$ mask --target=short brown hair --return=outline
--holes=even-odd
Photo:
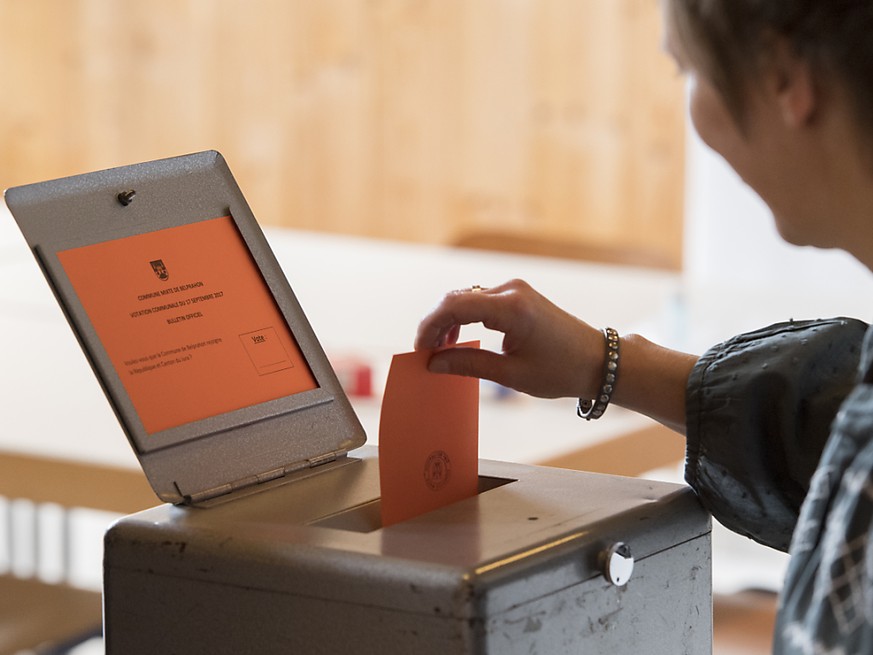
[[[869,0],[666,0],[668,15],[685,50],[722,95],[728,108],[740,126],[744,123],[746,95],[762,64],[770,53],[775,38],[784,38],[797,56],[805,58],[811,64],[818,85],[824,85],[827,79],[834,78],[841,82],[854,107],[859,125],[873,136],[873,2]]]

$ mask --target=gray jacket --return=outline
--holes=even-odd
[[[727,527],[777,549],[788,550],[791,556],[781,600],[774,639],[774,653],[821,655],[873,654],[873,405],[873,329],[851,318],[782,323],[734,338],[709,350],[699,361],[689,379],[687,395],[687,450],[686,479],[715,518]]]

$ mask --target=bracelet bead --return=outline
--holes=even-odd
[[[603,415],[611,400],[617,380],[620,357],[619,346],[620,341],[618,332],[614,328],[608,327],[603,330],[605,341],[606,353],[603,377],[596,397],[592,399],[579,398],[577,404],[577,415],[587,420],[598,419]]]

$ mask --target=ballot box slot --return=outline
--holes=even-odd
[[[353,532],[368,533],[382,528],[381,515],[381,498],[376,498],[358,505],[317,519],[306,524],[311,526],[338,529]],[[517,481],[516,479],[479,475],[477,494],[481,494]]]

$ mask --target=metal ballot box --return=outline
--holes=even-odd
[[[105,539],[104,626],[108,654],[322,653],[425,654],[482,653],[590,653],[702,654],[711,652],[710,522],[687,487],[555,469],[480,461],[478,495],[404,522],[381,527],[378,459],[291,288],[220,153],[206,152],[9,189],[4,196],[95,372],[142,467],[163,506],[122,519],[108,531]]]
[[[107,533],[105,547],[105,638],[109,653],[259,653],[460,654],[645,653],[649,655],[710,654],[711,648],[710,521],[687,487],[551,468],[480,461],[480,495],[387,528],[379,528],[377,458],[367,453],[333,470],[209,509],[164,506],[119,520]]]

